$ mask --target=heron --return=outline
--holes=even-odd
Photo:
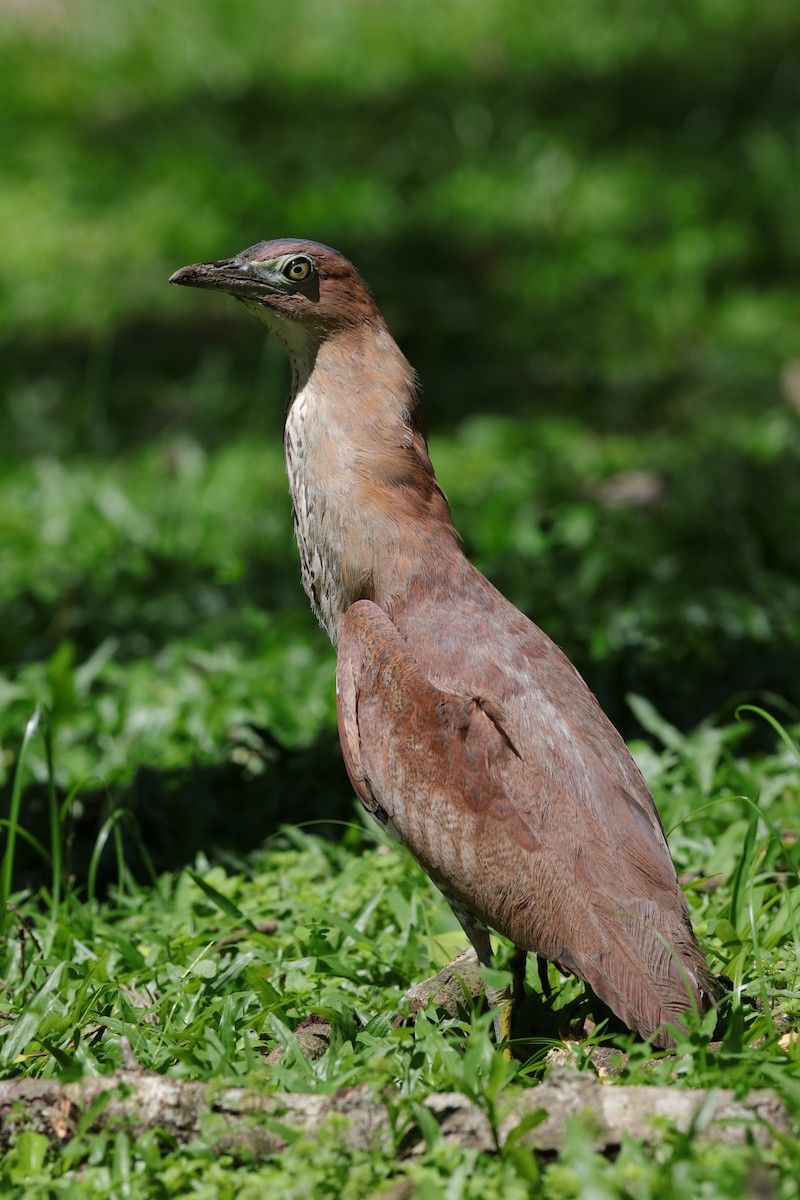
[[[300,238],[262,241],[229,258],[182,267],[169,282],[226,293],[244,304],[283,343],[292,369],[284,430],[284,448],[303,588],[336,650],[337,722],[346,771],[363,808],[407,848],[448,901],[483,967],[492,965],[491,929],[513,944],[514,994],[493,995],[496,1034],[507,1042],[528,952],[583,980],[626,1026],[659,1047],[670,1047],[692,1011],[703,1015],[714,1003],[714,988],[705,956],[697,941],[655,803],[626,745],[575,667],[548,636],[490,583],[467,559],[429,456],[417,377],[391,335],[368,286],[350,261],[329,246]]]

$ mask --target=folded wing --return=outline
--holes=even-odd
[[[583,979],[628,1026],[667,1045],[670,1037],[657,1032],[694,1005],[703,1011],[712,1003],[705,959],[697,945],[655,808],[632,762],[630,773],[584,744],[578,762],[568,747],[554,753],[551,740],[536,737],[535,730],[507,720],[497,698],[453,692],[431,682],[407,641],[384,612],[367,600],[349,608],[338,647],[337,688],[340,739],[349,776],[364,807],[383,823],[391,822],[402,842],[449,898],[522,948],[540,954]]]

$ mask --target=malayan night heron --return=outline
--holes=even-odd
[[[242,301],[282,341],[291,362],[292,384],[284,431],[285,454],[304,589],[336,648],[339,732],[348,775],[363,806],[381,824],[390,826],[449,901],[483,965],[491,962],[489,928],[504,934],[522,954],[529,951],[582,978],[626,1025],[661,1046],[672,1045],[668,1026],[682,1027],[687,1009],[705,1013],[714,1001],[707,963],[695,937],[653,799],[622,739],[574,667],[553,642],[467,561],[428,455],[416,379],[358,272],[340,253],[311,241],[282,239],[260,243],[229,259],[187,266],[172,276],[172,283],[224,292]],[[499,1032],[510,1029],[509,1009],[500,1009]]]

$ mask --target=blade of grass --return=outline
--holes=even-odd
[[[56,920],[61,897],[62,885],[62,828],[56,791],[53,761],[53,742],[51,721],[47,719],[43,725],[47,770],[48,812],[51,840],[51,919]]]
[[[760,817],[760,810],[751,800],[747,802],[752,806],[741,853],[738,859],[732,883],[729,911],[729,919],[732,926],[737,930],[741,928],[739,920],[740,909],[754,849]],[[749,903],[742,915],[747,917],[749,923]]]
[[[767,711],[759,707],[751,705],[741,705],[736,710],[736,717],[739,718],[740,713],[750,712],[758,716],[769,724],[792,753],[800,760],[800,748],[780,722]]]
[[[26,726],[17,762],[12,790],[6,846],[0,871],[0,929],[5,929],[8,918],[7,905],[12,888],[15,846],[21,808],[23,779],[26,759],[30,744],[38,729],[43,711],[41,707],[37,705]]]
[[[106,819],[97,835],[90,860],[87,882],[87,897],[90,904],[95,900],[96,882],[98,867],[109,836],[126,816],[125,810],[117,809]]]
[[[0,1064],[5,1068],[10,1067],[35,1036],[51,1007],[58,1002],[58,990],[61,985],[61,977],[68,964],[60,961],[44,980],[21,1010],[6,1037],[0,1050]]]
[[[28,843],[49,867],[51,864],[51,857],[49,851],[36,836],[22,826],[17,824],[16,829],[16,836]],[[11,824],[10,819],[0,818],[0,828],[10,828]]]
[[[206,881],[196,872],[188,869],[187,873],[196,885],[215,906],[225,915],[238,922],[250,932],[256,932],[254,923],[230,900]]]

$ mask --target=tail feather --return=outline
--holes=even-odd
[[[626,1025],[661,1048],[675,1046],[675,1040],[666,1027],[686,1029],[686,1013],[692,1010],[703,1016],[715,1003],[714,990],[704,956],[693,935],[687,914],[668,914],[672,919],[666,922],[654,905],[647,905],[652,911],[623,913],[617,920],[610,921],[607,914],[599,914],[598,927],[604,937],[598,954],[570,966]]]

